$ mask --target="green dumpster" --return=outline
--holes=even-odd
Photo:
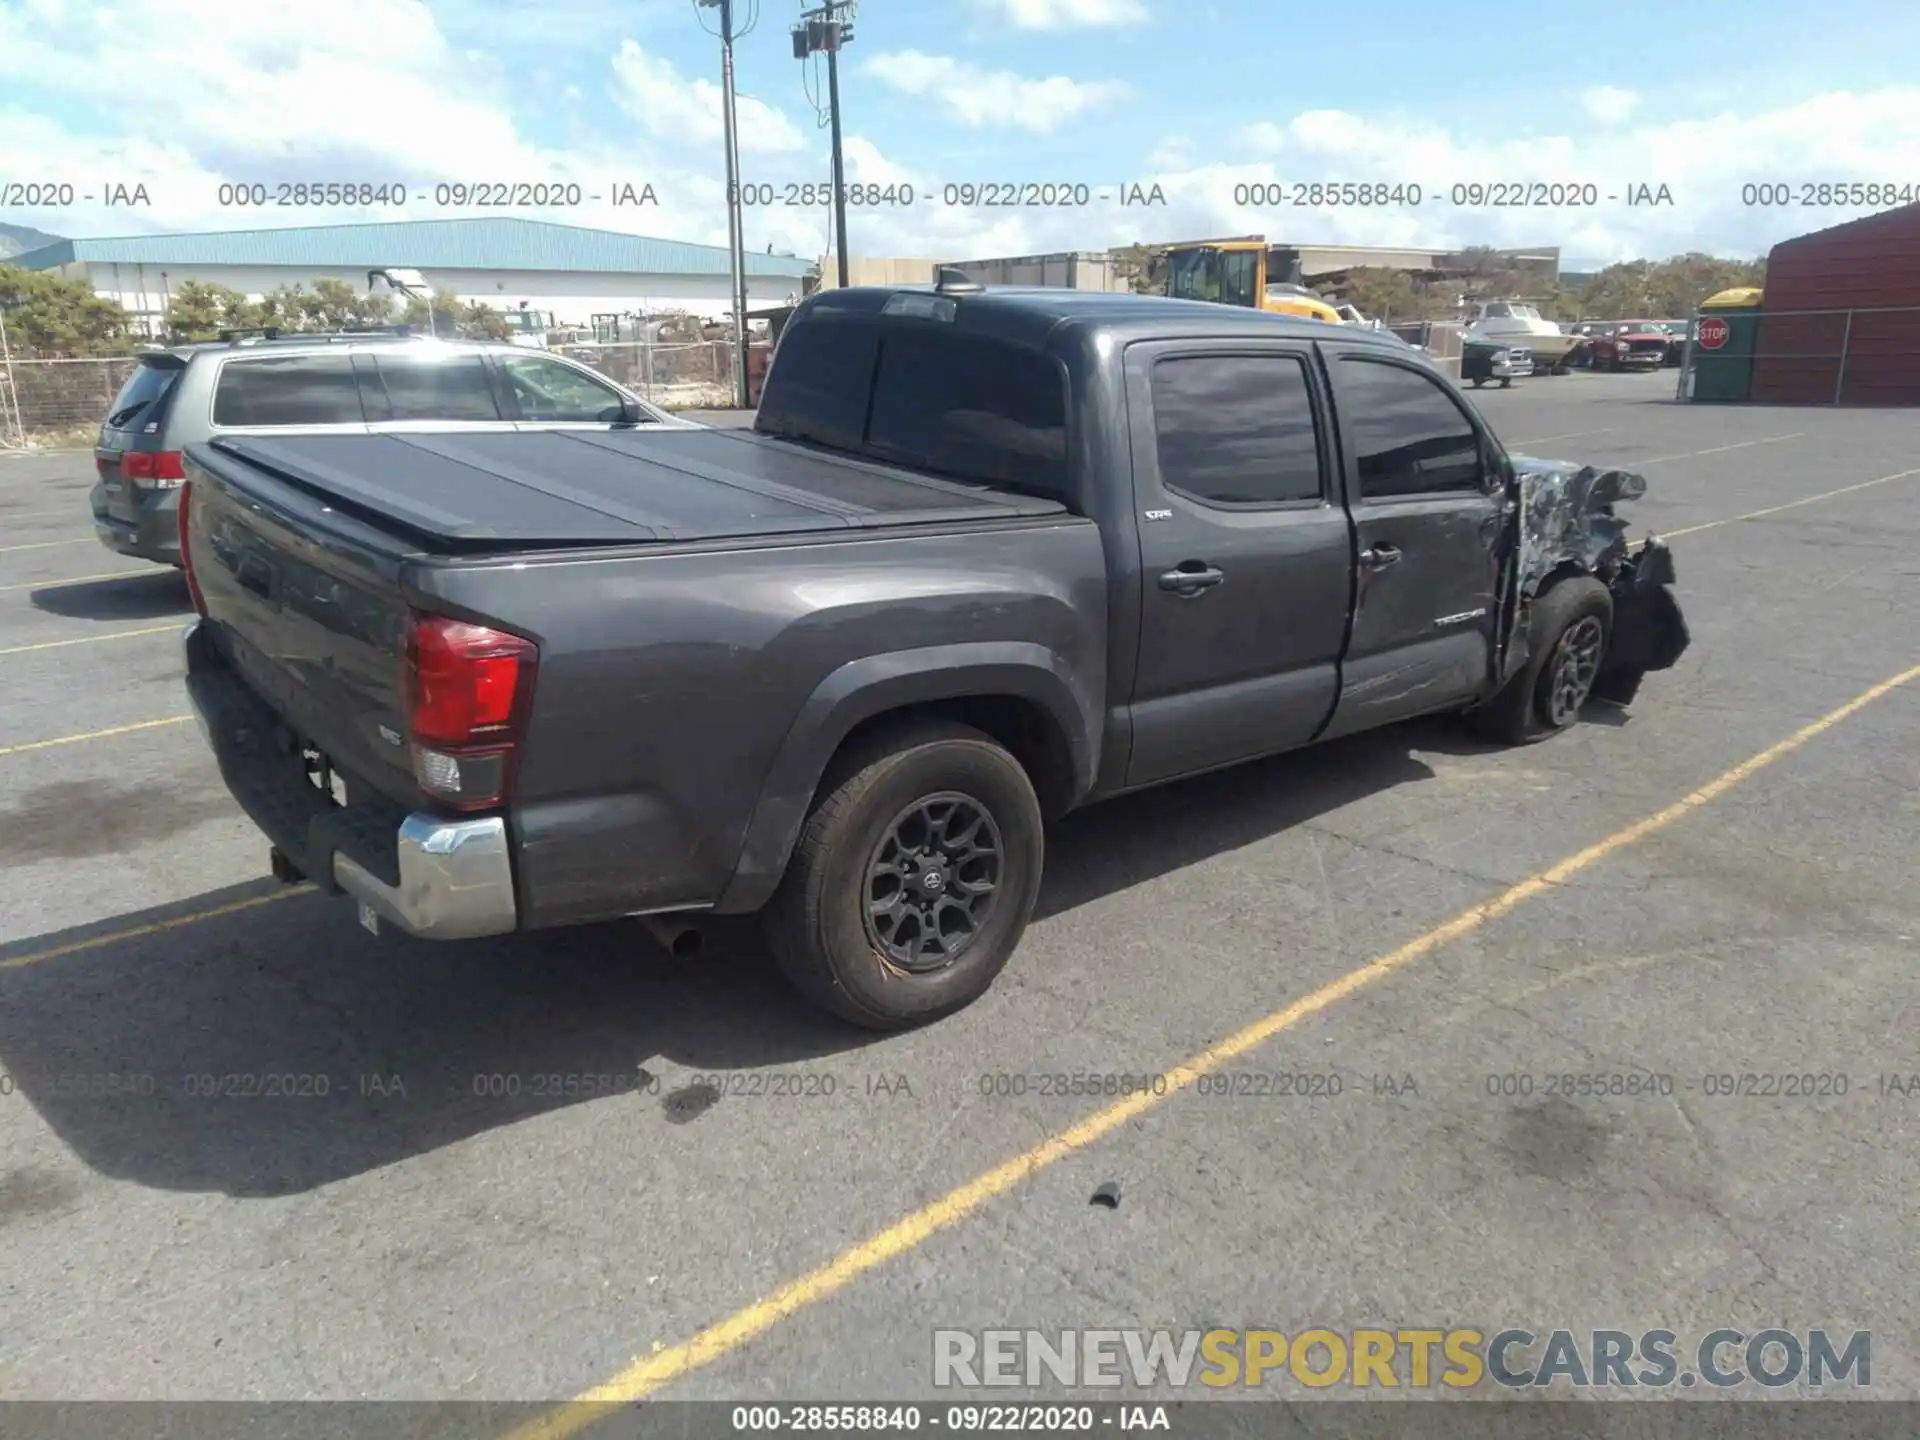
[[[1715,402],[1742,402],[1749,399],[1762,303],[1762,290],[1744,287],[1722,291],[1699,304],[1691,338],[1692,360],[1686,384],[1688,400]]]

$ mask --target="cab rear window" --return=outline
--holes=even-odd
[[[834,317],[791,324],[781,340],[756,420],[755,429],[948,476],[1056,498],[1066,496],[1066,381],[1056,361],[1029,349],[951,328],[949,324]]]

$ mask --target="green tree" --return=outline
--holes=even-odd
[[[1423,313],[1425,298],[1417,290],[1412,276],[1406,271],[1372,267],[1353,270],[1342,287],[1345,299],[1369,318],[1393,321],[1427,318]],[[1451,309],[1451,296],[1447,300],[1447,309]]]
[[[128,315],[120,305],[96,296],[86,281],[0,264],[0,311],[4,311],[10,347],[19,354],[52,358],[124,353],[130,346]]]
[[[180,283],[169,295],[166,314],[166,339],[174,344],[214,339],[222,329],[248,325],[248,303],[245,296],[225,286],[196,280],[189,280]]]
[[[1765,260],[1730,260],[1693,252],[1659,261],[1636,259],[1606,267],[1577,292],[1580,314],[1602,319],[1679,318],[1691,315],[1701,301],[1726,288],[1764,285]]]
[[[431,325],[431,333],[446,338],[457,336],[461,312],[465,307],[453,291],[445,287],[437,287],[432,294],[430,320],[428,298],[418,294],[407,294],[401,322],[426,332]]]
[[[1111,250],[1110,256],[1115,268],[1116,277],[1126,282],[1133,293],[1140,294],[1158,293],[1160,286],[1160,265],[1157,249],[1140,242]]]
[[[460,333],[469,338],[505,341],[516,332],[505,315],[482,302],[473,302],[460,306],[458,316]]]

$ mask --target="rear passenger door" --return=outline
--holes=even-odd
[[[1357,542],[1357,598],[1339,706],[1327,735],[1345,734],[1476,699],[1488,676],[1496,621],[1500,546],[1506,501],[1491,461],[1492,449],[1465,401],[1426,366],[1369,348],[1327,345],[1345,459],[1344,474]]]
[[[1146,784],[1297,746],[1313,738],[1333,709],[1352,586],[1351,533],[1335,480],[1323,382],[1307,343],[1238,341],[1138,343],[1127,350],[1125,371],[1143,590],[1128,784]]]
[[[376,433],[429,433],[505,427],[489,364],[483,354],[467,351],[409,350],[386,353],[361,353],[354,357],[368,423]]]

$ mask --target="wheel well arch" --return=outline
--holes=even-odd
[[[1045,816],[1051,821],[1073,807],[1078,787],[1072,749],[1064,728],[1044,706],[1031,698],[1012,694],[979,694],[904,703],[860,720],[840,741],[815,787],[814,796],[829,788],[895,736],[928,719],[946,720],[979,730],[1007,750],[1027,773]]]
[[[898,731],[935,719],[972,726],[1005,748],[1029,776],[1044,816],[1051,819],[1072,808],[1092,788],[1098,765],[1100,676],[1075,673],[1037,646],[962,645],[917,654],[872,656],[840,668],[814,692],[775,759],[744,830],[732,874],[711,908],[721,914],[757,910],[770,899],[784,875],[805,818],[819,800]]]

